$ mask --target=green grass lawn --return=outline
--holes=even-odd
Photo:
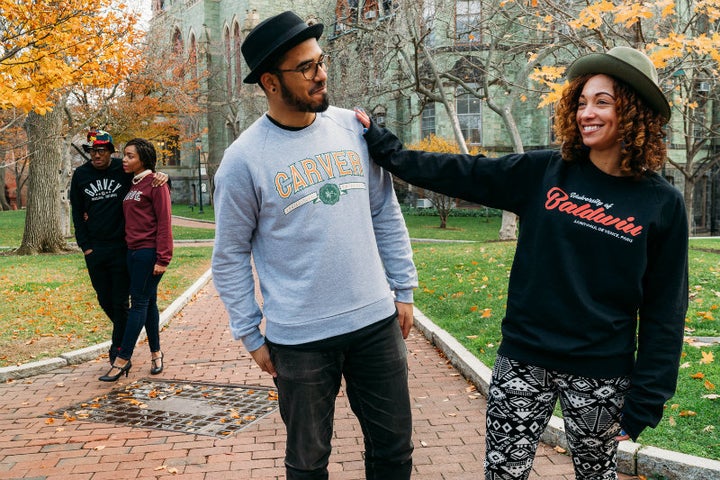
[[[433,239],[452,240],[475,241],[484,242],[497,240],[501,221],[500,217],[450,217],[447,222],[447,229],[439,229],[440,222],[439,217],[433,216],[406,216],[405,219],[407,227],[411,237],[415,239]]]
[[[199,206],[193,206],[181,204],[172,204],[172,214],[176,216],[206,221],[214,221],[214,209],[212,205],[203,204],[203,213],[200,213]]]

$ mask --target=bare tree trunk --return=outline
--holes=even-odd
[[[440,193],[428,191],[428,196],[436,210],[440,218],[440,224],[439,228],[443,229],[447,228],[447,221],[454,204],[454,199]]]
[[[502,211],[502,220],[501,227],[499,233],[499,240],[513,240],[517,239],[517,223],[518,217],[513,213],[506,211]]]
[[[6,174],[6,167],[4,163],[0,167],[0,210],[5,211],[10,210],[10,206],[5,196],[6,188],[6,184],[5,180]]]
[[[60,136],[63,119],[63,112],[59,105],[53,110],[42,116],[32,112],[28,116],[24,125],[29,140],[30,162],[26,222],[22,241],[17,253],[21,255],[32,255],[40,253],[60,253],[70,250],[60,230],[60,191],[59,176],[62,160],[62,142]]]
[[[688,219],[688,223],[689,231],[690,235],[695,235],[694,203],[694,195],[695,185],[694,178],[690,178],[686,177],[684,185],[684,199],[686,208],[686,212]]]
[[[62,144],[61,166],[59,178],[60,208],[59,212],[60,216],[60,233],[65,239],[71,237],[71,207],[69,197],[69,190],[73,171],[72,168],[72,156],[66,153],[67,148],[64,142]]]

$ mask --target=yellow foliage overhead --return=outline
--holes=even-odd
[[[717,0],[700,0],[695,2],[695,13],[705,15],[707,15],[709,20],[713,22],[717,22],[720,18],[720,5]]]
[[[0,109],[18,108],[26,112],[34,111],[42,115],[52,108],[59,96],[73,86],[85,86],[99,88],[111,87],[127,74],[137,52],[135,48],[143,34],[136,26],[138,20],[137,15],[126,11],[126,6],[113,4],[113,0],[101,0],[90,2],[83,0],[38,0],[30,2],[23,0],[0,0],[0,10],[2,17],[0,24]]]
[[[575,30],[583,28],[592,29],[598,29],[603,23],[603,15],[614,10],[615,6],[611,1],[603,0],[589,6],[582,11],[576,20],[569,22],[569,25]]]
[[[431,134],[420,141],[407,146],[408,149],[442,153],[460,153],[460,149],[456,143],[447,140],[434,134]],[[479,153],[479,149],[476,147],[469,147],[469,153],[473,155]]]
[[[535,68],[530,76],[530,79],[545,86],[550,89],[549,93],[543,95],[541,102],[538,106],[539,108],[556,103],[560,98],[567,82],[557,83],[557,81],[565,74],[565,67],[547,66],[540,66],[542,67]]]
[[[648,19],[653,17],[653,13],[651,9],[651,5],[641,2],[634,2],[630,3],[626,3],[617,7],[615,14],[614,23],[621,24],[626,28],[631,28],[636,23],[643,19]]]

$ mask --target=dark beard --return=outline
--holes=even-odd
[[[313,103],[302,100],[290,92],[286,87],[281,78],[280,81],[281,95],[287,106],[295,107],[299,112],[312,113],[323,112],[327,110],[329,106],[329,99],[327,94],[323,94],[321,102],[318,103],[314,102]]]

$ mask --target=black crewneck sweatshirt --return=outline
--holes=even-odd
[[[655,426],[662,417],[664,403],[675,393],[688,299],[688,226],[683,198],[678,190],[656,173],[650,172],[640,178],[611,176],[597,169],[590,161],[565,162],[558,151],[546,150],[507,155],[500,158],[403,150],[401,142],[390,132],[372,125],[366,136],[371,155],[378,164],[409,183],[454,197],[516,213],[519,217],[519,236],[508,287],[507,311],[501,325],[503,337],[497,353],[519,361],[557,371],[600,379],[630,374],[632,384],[624,402],[622,426],[634,440],[646,426]]]
[[[121,246],[125,244],[125,233],[122,201],[129,189],[133,174],[123,172],[121,160],[113,158],[108,168],[104,170],[98,170],[89,162],[82,165],[75,170],[71,182],[70,197],[75,234],[78,245],[83,251],[104,246]],[[83,218],[87,213],[87,221]]]

